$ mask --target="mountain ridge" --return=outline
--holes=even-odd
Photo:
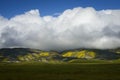
[[[120,59],[120,48],[112,49],[106,49],[102,50],[98,49],[79,49],[65,50],[61,52],[55,51],[45,51],[37,49],[25,48],[3,48],[1,49],[0,50],[0,62],[10,62],[21,61],[19,62],[28,61],[32,61],[47,62],[64,62],[76,59],[94,59],[105,60],[109,60]]]

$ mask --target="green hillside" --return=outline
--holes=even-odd
[[[101,59],[99,60],[104,59],[110,60],[115,59],[116,59],[120,58],[120,54],[118,54],[117,50],[114,49],[114,51],[112,50],[106,50],[92,49],[81,49],[77,50],[72,50],[63,52],[62,55],[64,57],[66,57],[71,58],[69,57],[73,58],[77,58],[82,59],[80,58],[85,59]]]
[[[36,49],[22,48],[11,48],[13,49],[9,48],[3,48],[5,49],[0,49],[0,61],[5,62],[14,61],[12,62],[17,61],[39,61],[44,62],[51,61],[55,60],[54,61],[58,60],[56,61],[60,60],[60,56],[57,52],[51,51],[43,51]]]
[[[95,58],[96,54],[95,52],[86,50],[82,50],[78,51],[68,51],[62,54],[63,57],[68,57],[81,58]]]
[[[79,63],[81,61],[78,61],[82,59],[87,60],[93,59],[104,60],[115,60],[120,59],[120,49],[110,49],[106,50],[92,49],[83,49],[71,50],[67,50],[62,52],[52,51],[44,51],[36,49],[24,48],[2,48],[4,49],[0,49],[0,62],[22,62],[26,61],[47,62],[71,62],[69,61],[77,62],[75,61],[76,59]]]

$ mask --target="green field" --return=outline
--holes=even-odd
[[[0,66],[0,80],[120,80],[120,64],[118,63],[98,63],[100,64],[96,63],[66,63],[56,64],[40,63],[13,63],[7,64],[9,63],[5,64],[7,63],[1,63]]]

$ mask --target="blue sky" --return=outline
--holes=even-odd
[[[0,0],[0,48],[16,47],[37,48],[35,49],[46,50],[59,50],[85,48],[106,49],[111,49],[120,47],[120,0]],[[57,13],[63,13],[55,17],[56,12]]]
[[[53,15],[55,13],[60,13],[67,9],[71,9],[75,7],[93,7],[97,10],[106,9],[120,9],[120,0],[0,0],[0,15],[1,15],[7,18],[10,18],[16,15],[21,14],[27,11],[34,9],[39,9],[41,14],[41,16],[49,15]]]

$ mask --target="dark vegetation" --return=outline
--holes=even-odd
[[[89,63],[91,64],[87,63],[88,64],[84,63],[80,64],[72,63],[65,63],[57,64],[53,64],[37,63],[39,62],[35,63],[35,62],[30,63],[24,62],[26,63],[13,63],[9,64],[1,63],[0,66],[0,80],[120,80],[120,64],[118,63],[101,63],[103,64],[99,63],[100,64],[93,63]]]

